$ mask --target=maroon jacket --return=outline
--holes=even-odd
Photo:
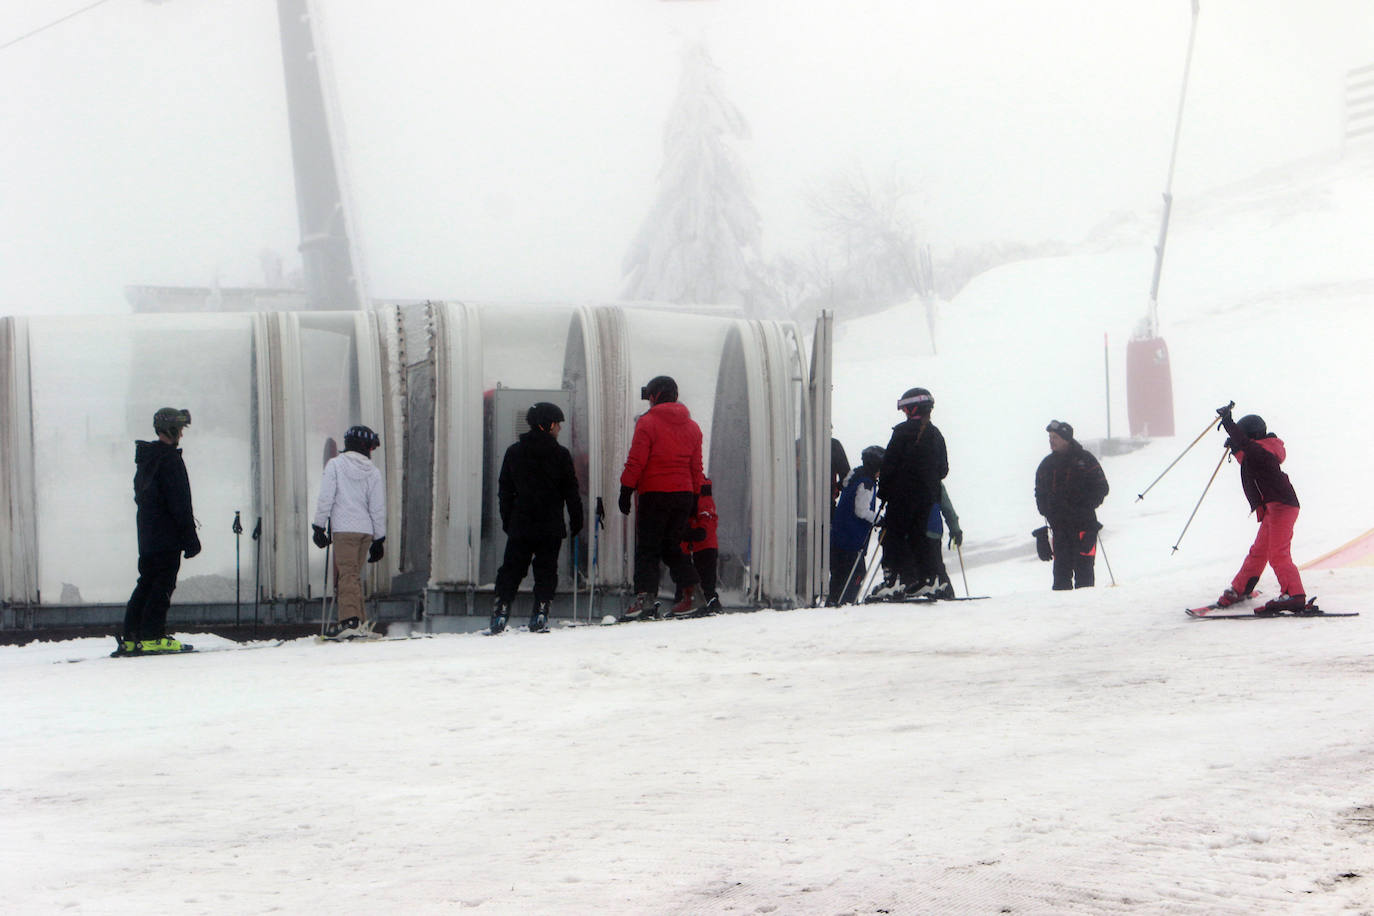
[[[704,478],[702,459],[702,432],[685,406],[678,402],[666,402],[654,405],[638,419],[620,481],[623,486],[631,487],[639,492],[685,492],[698,493]]]
[[[1222,421],[1230,437],[1228,441],[1240,464],[1241,484],[1252,511],[1257,510],[1267,502],[1276,502],[1296,507],[1300,505],[1291,481],[1279,465],[1287,458],[1284,442],[1272,433],[1259,440],[1249,439],[1232,420],[1226,419]]]

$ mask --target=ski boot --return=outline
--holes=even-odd
[[[1215,607],[1220,608],[1227,608],[1248,600],[1249,595],[1242,595],[1236,591],[1233,587],[1228,586],[1214,603]]]
[[[544,633],[549,632],[548,620],[548,616],[550,609],[550,602],[546,601],[536,603],[534,610],[529,623],[529,631],[533,633]]]
[[[1266,617],[1277,616],[1285,612],[1296,614],[1301,612],[1306,608],[1307,600],[1304,594],[1289,595],[1282,594],[1278,597],[1271,600],[1261,607],[1255,609],[1255,615],[1259,617]]]
[[[695,613],[694,601],[696,589],[696,585],[691,585],[684,588],[680,599],[671,606],[667,613],[667,617],[689,617]]]
[[[116,637],[117,643],[116,649],[111,653],[111,657],[121,657],[141,654],[140,646],[139,640],[120,637]]]
[[[900,596],[900,600],[932,600],[936,597],[937,587],[933,581],[927,580],[923,580],[905,589],[907,590]]]
[[[706,603],[703,609],[703,616],[714,615],[723,611],[718,595],[714,593]]]
[[[138,652],[145,654],[162,654],[190,651],[194,648],[188,644],[184,644],[173,638],[165,636],[157,639],[143,640],[138,643]]]
[[[331,641],[341,641],[363,636],[362,622],[356,617],[351,617],[340,621],[327,624],[321,638]]]
[[[646,593],[638,593],[634,601],[619,618],[621,622],[635,621],[646,619],[657,619],[659,615],[659,602],[651,600],[650,596]]]
[[[493,604],[492,614],[490,624],[490,635],[496,635],[504,631],[507,625],[509,610],[508,603],[497,597]]]
[[[883,601],[903,598],[907,589],[903,584],[899,576],[894,573],[885,573],[881,584],[873,591],[868,600]]]

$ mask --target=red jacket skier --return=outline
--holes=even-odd
[[[701,593],[706,600],[703,611],[709,614],[720,610],[717,585],[718,539],[718,516],[710,479],[704,479],[698,498],[696,511],[689,519],[686,538],[681,545],[683,553],[689,555],[700,580]]]
[[[622,617],[629,620],[656,615],[661,562],[669,567],[671,577],[682,596],[669,611],[673,616],[691,612],[699,578],[689,558],[680,550],[704,477],[702,465],[702,433],[686,407],[678,402],[678,386],[670,376],[657,376],[641,390],[641,398],[650,401],[650,409],[638,419],[620,481],[619,509],[626,516],[632,511],[632,494],[639,491],[636,527],[634,585],[637,599]]]
[[[1238,572],[1216,603],[1223,608],[1249,598],[1266,565],[1272,567],[1282,593],[1255,612],[1263,616],[1302,610],[1306,604],[1305,591],[1296,566],[1291,559],[1291,541],[1299,509],[1298,497],[1287,475],[1280,467],[1287,455],[1283,441],[1268,431],[1264,420],[1258,415],[1247,415],[1233,422],[1229,405],[1217,411],[1228,434],[1226,445],[1239,461],[1242,489],[1260,525],[1256,538]]]

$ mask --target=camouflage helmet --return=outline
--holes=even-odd
[[[179,436],[183,429],[191,425],[191,417],[188,410],[169,407],[163,407],[156,411],[153,418],[154,431],[159,434],[166,434],[175,437]]]

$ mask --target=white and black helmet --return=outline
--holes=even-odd
[[[922,415],[928,414],[933,409],[935,402],[933,396],[929,390],[919,387],[914,387],[906,391],[897,402],[897,408],[904,412]]]

